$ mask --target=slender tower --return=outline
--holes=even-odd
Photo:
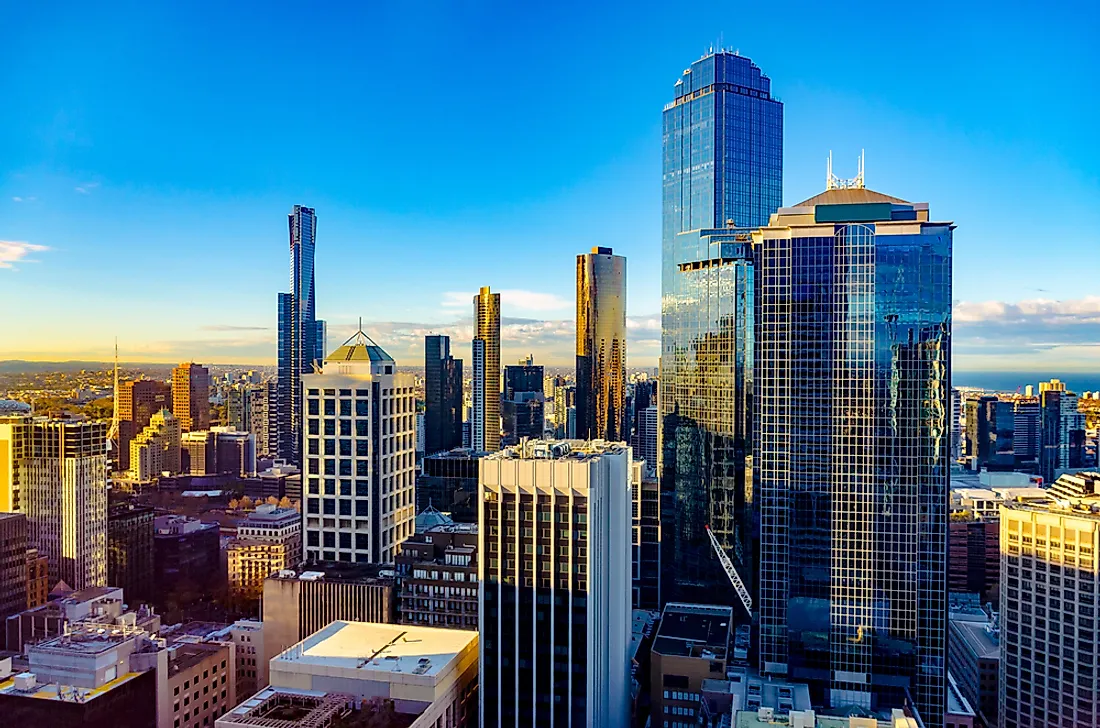
[[[500,408],[501,386],[500,349],[500,295],[491,293],[489,287],[482,287],[473,300],[474,308],[473,373],[472,446],[475,450],[494,452],[500,449]]]
[[[625,403],[626,315],[626,258],[613,254],[611,248],[595,247],[591,253],[577,255],[576,379],[577,385],[576,436],[581,439],[602,439],[615,442],[627,440]]]

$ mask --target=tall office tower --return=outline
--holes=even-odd
[[[182,471],[182,459],[181,455],[182,437],[180,423],[169,410],[164,409],[151,417],[149,424],[130,442],[130,477],[140,482],[148,482],[158,477],[165,472],[174,475]]]
[[[304,397],[302,418],[306,426],[304,531],[306,560],[393,564],[398,545],[414,532],[415,422],[416,407],[412,374],[397,374],[394,359],[360,330],[326,358],[321,372],[301,376]]]
[[[0,619],[5,619],[9,616],[23,611],[28,608],[28,554],[27,521],[25,514],[0,512]]]
[[[657,460],[658,419],[658,409],[656,405],[652,405],[638,413],[633,445],[635,457],[644,460],[648,469],[656,468]]]
[[[1015,415],[1013,403],[1009,401],[1001,401],[997,396],[981,396],[966,401],[966,456],[971,460],[972,469],[1011,470],[1017,463],[1014,449]]]
[[[516,365],[506,366],[504,372],[504,391],[501,404],[503,434],[501,444],[506,446],[516,444],[525,438],[538,439],[542,438],[544,427],[544,407],[545,399],[543,387],[544,367],[533,364],[533,358],[529,357]]]
[[[640,463],[635,462],[632,471],[632,510],[632,561],[633,565],[632,592],[632,605],[634,609],[659,610],[662,604],[660,579],[661,573],[661,546],[660,493],[659,484],[651,471],[643,473]]]
[[[952,224],[930,221],[927,203],[911,203],[865,189],[861,175],[851,182],[831,178],[826,192],[773,214],[769,226],[753,233],[757,280],[756,405],[760,414],[754,456],[760,517],[759,647],[761,671],[809,684],[815,701],[834,707],[894,708],[911,697],[927,727],[942,727],[945,708],[946,570],[949,465]]]
[[[313,364],[323,359],[326,352],[325,338],[326,330],[325,323],[316,318],[314,261],[316,244],[316,217],[314,208],[295,205],[289,216],[290,274],[290,293],[279,293],[278,308],[278,341],[277,364],[278,402],[278,455],[296,465],[301,465],[302,430],[301,417],[302,410],[301,375],[313,373]]]
[[[594,247],[590,253],[577,256],[576,384],[577,388],[577,436],[583,439],[605,439],[611,441],[626,441],[628,437],[625,404],[626,364],[626,258],[612,253],[612,248]]]
[[[666,575],[662,582],[664,599],[700,603],[733,603],[736,599],[705,532],[708,524],[724,545],[742,544],[728,553],[751,590],[753,581],[751,452],[753,332],[753,276],[747,236],[726,227],[759,228],[782,203],[782,104],[771,96],[770,81],[750,59],[723,50],[696,60],[675,85],[673,100],[663,111],[662,310],[659,477],[672,511],[662,515]]]
[[[249,391],[250,403],[249,408],[251,417],[249,430],[254,436],[257,455],[270,456],[277,454],[277,430],[278,426],[276,421],[278,396],[276,381],[268,381],[251,387]]]
[[[226,405],[227,409],[226,416],[228,426],[235,430],[248,432],[252,431],[252,388],[248,385],[240,383],[230,386],[226,398]]]
[[[118,467],[122,472],[130,469],[129,455],[130,449],[130,441],[148,425],[153,414],[163,409],[172,407],[172,386],[165,382],[141,379],[121,383],[119,394],[119,456]]]
[[[173,369],[172,380],[172,412],[180,423],[181,431],[186,432],[206,430],[210,428],[210,381],[209,372],[204,366],[192,362],[181,364]]]
[[[1095,606],[1100,599],[1100,575],[1097,558],[1100,547],[1100,475],[1093,473],[1084,477],[1062,476],[1057,500],[1046,502],[1005,501],[1001,509],[1002,583],[1000,592],[1001,660],[998,709],[1001,728],[1050,728],[1065,726],[1100,726],[1100,702],[1096,698],[1096,666],[1100,657],[1100,641],[1095,638]]]
[[[642,379],[633,382],[633,392],[628,410],[630,441],[635,450],[639,449],[634,442],[635,436],[639,429],[640,421],[648,407],[657,405],[657,379]],[[657,466],[655,458],[650,465]],[[637,451],[634,456],[638,457]]]
[[[1014,447],[1017,461],[1020,463],[1038,460],[1041,444],[1040,410],[1039,401],[1034,397],[1018,397],[1013,401],[1014,411]]]
[[[430,335],[425,337],[425,454],[430,454],[462,447],[462,409],[463,391],[462,360],[454,358],[450,353],[450,337],[442,335]]]
[[[1055,379],[1039,384],[1040,430],[1040,447],[1039,460],[1040,474],[1049,485],[1063,472],[1070,469],[1084,467],[1085,418],[1079,411],[1078,398],[1075,394],[1066,390],[1064,383]]]
[[[960,390],[953,388],[951,391],[951,458],[953,462],[959,460],[963,457],[964,438],[962,426],[963,418],[963,396]]]
[[[107,531],[108,535],[108,558],[107,569],[108,583],[112,586],[122,588],[130,604],[151,601],[154,595],[154,554],[155,512],[154,507],[131,503],[121,503],[110,507],[108,511]]]
[[[480,475],[479,578],[481,728],[497,726],[555,726],[624,727],[629,724],[630,660],[627,654],[631,616],[631,453],[619,443],[528,441],[522,448],[495,453],[483,459]]]
[[[482,287],[473,300],[474,307],[473,372],[473,405],[471,413],[472,433],[472,448],[479,451],[494,452],[500,449],[500,408],[501,386],[500,351],[500,295],[491,293],[489,287]]]
[[[75,590],[105,585],[107,574],[107,483],[106,437],[109,423],[71,420],[54,420],[37,417],[0,417],[0,510],[19,511],[27,516],[29,543],[48,559],[50,585],[62,580]]]

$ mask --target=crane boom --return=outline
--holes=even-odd
[[[719,559],[726,574],[749,614],[751,615],[752,611],[752,600],[743,582],[737,573],[729,557],[708,525],[706,529],[713,548]]]

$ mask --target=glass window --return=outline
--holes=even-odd
[[[356,439],[356,455],[360,457],[365,457],[369,456],[369,440],[365,439]]]
[[[364,479],[356,479],[356,495],[362,497],[369,496],[369,481]]]
[[[356,545],[356,549],[365,551],[369,549],[369,544],[367,535],[363,533],[357,533],[355,536]]]
[[[335,499],[329,498],[325,498],[323,501],[323,511],[324,515],[335,515]]]
[[[345,437],[350,437],[352,432],[351,425],[353,424],[347,420],[341,420],[339,423],[339,432],[340,436]]]
[[[339,468],[341,476],[352,476],[352,460],[340,460],[339,463],[340,467]]]
[[[328,456],[332,456],[336,454],[335,451],[336,445],[334,440],[326,440],[324,443],[324,454]]]
[[[369,400],[364,399],[360,399],[356,401],[356,415],[360,417],[365,417],[369,415]]]
[[[312,514],[319,514],[319,503],[318,499],[314,498],[308,498],[307,501],[307,513]]]
[[[352,443],[350,439],[341,439],[339,443],[339,454],[343,457],[350,457],[352,453]]]
[[[319,455],[319,441],[315,439],[308,440],[308,455]]]
[[[310,435],[316,436],[320,434],[320,427],[319,420],[314,418],[310,418],[308,422],[308,431]]]
[[[341,532],[339,535],[340,548],[345,549],[351,549],[351,540],[352,534],[347,532]]]
[[[340,416],[347,417],[351,416],[352,412],[352,407],[350,399],[341,399],[340,402]]]
[[[355,515],[358,517],[365,517],[369,515],[369,505],[367,500],[361,499],[355,500],[356,507],[356,511]]]
[[[324,422],[324,434],[327,436],[335,436],[336,432],[335,433],[336,424],[334,419],[326,419]]]
[[[352,488],[351,481],[343,478],[340,482],[340,496],[352,496]]]
[[[357,389],[355,393],[357,397],[369,397],[369,390],[365,389]]]
[[[323,543],[324,547],[329,548],[333,548],[335,545],[335,533],[328,531],[323,533]]]
[[[357,420],[355,423],[356,437],[364,438],[369,436],[369,422],[366,420]]]
[[[369,461],[363,460],[359,460],[355,461],[356,465],[356,475],[359,477],[369,477]]]
[[[336,482],[334,478],[325,478],[325,495],[336,495]]]
[[[327,458],[324,462],[324,475],[335,475],[335,461]]]
[[[352,506],[350,500],[343,499],[339,501],[339,515],[344,516],[352,516]]]
[[[317,399],[309,399],[308,402],[308,414],[310,415],[317,416],[319,413],[319,403]]]

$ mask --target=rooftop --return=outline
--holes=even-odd
[[[310,562],[294,568],[284,569],[270,575],[268,579],[311,581],[323,580],[327,581],[370,582],[386,583],[393,581],[395,575],[393,565],[387,565],[344,562]]]
[[[63,653],[77,655],[94,655],[106,652],[133,638],[136,631],[119,626],[77,623],[68,633],[28,646],[28,650],[38,652]]]
[[[950,623],[950,629],[951,637],[960,639],[963,644],[980,659],[1000,659],[999,641],[991,624],[987,622],[951,618]]]
[[[947,698],[947,713],[956,716],[966,716],[975,717],[975,712],[967,700],[961,693],[955,680],[949,671],[948,673]]]
[[[328,726],[336,718],[349,712],[348,705],[357,701],[354,696],[337,693],[329,693],[280,687],[267,687],[228,712],[217,721],[218,725],[240,727],[253,726],[267,728],[298,728],[314,726]]]
[[[129,681],[142,673],[129,672],[97,688],[74,687],[69,685],[63,686],[56,683],[40,684],[35,681],[32,687],[26,690],[17,689],[22,677],[31,673],[22,673],[0,681],[0,694],[25,697],[37,699],[70,702],[78,701],[85,702],[92,700],[116,687]]]
[[[325,363],[346,361],[369,362],[394,362],[393,358],[360,329],[358,332],[346,341],[326,358]]]
[[[484,456],[486,460],[523,459],[574,460],[581,461],[600,458],[605,453],[615,454],[625,452],[627,447],[625,443],[600,440],[529,440],[515,446]]]
[[[827,190],[793,206],[796,207],[808,207],[818,205],[886,203],[910,205],[908,201],[871,190],[864,187],[858,188],[843,188]]]
[[[174,645],[175,654],[170,658],[168,666],[168,676],[172,677],[180,672],[187,670],[201,663],[209,657],[227,649],[224,645],[213,643],[184,643]]]
[[[425,459],[447,459],[460,460],[477,459],[490,453],[484,451],[480,451],[470,448],[456,448],[451,450],[438,452],[426,456]]]
[[[664,655],[700,657],[712,659],[725,659],[727,650],[733,614],[733,609],[729,607],[676,603],[669,603],[665,607],[653,646],[652,651]]]
[[[390,674],[399,673],[437,677],[465,650],[477,644],[478,633],[474,631],[376,623],[336,621],[273,658],[271,662],[272,669],[296,669],[299,664],[355,671],[366,679],[390,681]]]

